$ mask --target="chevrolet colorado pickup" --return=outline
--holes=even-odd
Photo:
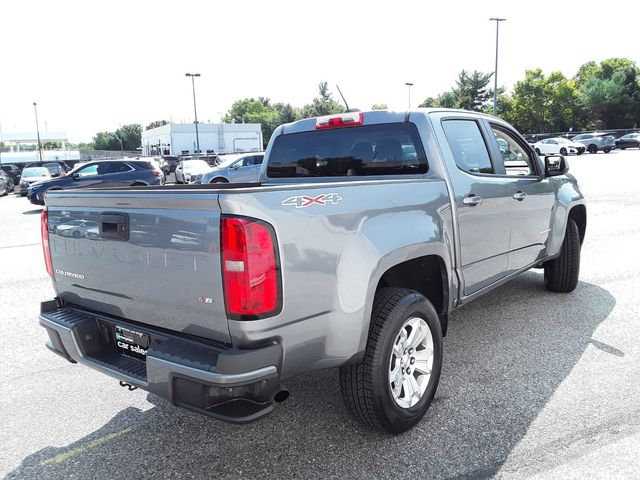
[[[119,380],[122,386],[141,388],[169,399],[174,404],[221,420],[242,423],[262,418],[289,395],[281,382],[295,374],[339,366],[340,388],[350,414],[368,426],[390,433],[403,433],[421,420],[435,395],[443,360],[443,341],[450,312],[529,269],[543,267],[545,287],[552,292],[572,292],[578,283],[580,252],[586,229],[586,204],[563,156],[539,157],[516,130],[497,118],[460,110],[420,109],[407,112],[355,112],[302,120],[278,127],[270,140],[258,183],[135,187],[50,191],[41,222],[45,262],[57,296],[41,305],[40,323],[49,334],[48,348],[71,362],[85,364]],[[64,235],[66,226],[82,220],[97,225],[74,236]]]

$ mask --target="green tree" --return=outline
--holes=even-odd
[[[292,122],[298,119],[298,113],[295,108],[290,105],[292,104],[275,103],[277,104],[272,105],[276,112],[276,127],[279,125]]]
[[[469,72],[462,70],[456,81],[456,85],[453,90],[455,97],[455,103],[457,108],[475,111],[483,111],[493,96],[493,90],[489,88],[489,83],[493,75],[492,73],[484,73],[477,71]]]
[[[371,107],[372,110],[384,110],[388,109],[388,108],[387,104],[373,104]]]
[[[257,123],[261,124],[261,128],[264,140],[267,144],[278,122],[278,113],[275,107],[270,103],[270,99],[265,97],[258,97],[257,99],[253,98],[247,98],[235,101],[225,116],[225,122]]]
[[[457,101],[455,93],[452,91],[448,91],[441,93],[436,97],[429,97],[422,102],[418,107],[427,107],[450,108],[457,108]]]
[[[622,128],[638,125],[640,121],[640,72],[635,63],[627,58],[610,58],[599,63],[589,62],[581,66],[576,76],[576,83],[578,87],[580,100],[588,118],[589,128]]]
[[[302,118],[314,117],[344,112],[345,110],[341,104],[334,100],[329,90],[327,82],[321,81],[318,86],[319,93],[318,96],[313,99],[312,103],[306,105],[302,108],[301,113]]]
[[[95,150],[120,150],[120,145],[119,141],[114,132],[99,132],[93,137],[92,148]]]
[[[451,90],[440,93],[437,97],[429,97],[422,102],[418,107],[458,108],[475,111],[485,111],[490,104],[493,96],[493,91],[489,86],[493,73],[483,73],[475,70],[471,72],[462,70],[458,76],[455,86]],[[499,93],[504,91],[500,88]]]
[[[99,132],[94,136],[92,144],[93,149],[98,150],[117,150],[134,151],[140,146],[142,129],[140,124],[129,124],[121,127],[113,132]]]
[[[167,125],[169,122],[165,120],[157,120],[148,124],[145,128],[145,130],[147,130],[155,128],[162,126]]]
[[[118,140],[118,146],[121,139],[122,143],[123,149],[127,151],[135,151],[141,144],[142,128],[140,124],[129,124],[123,126],[116,131],[116,135],[120,140]]]

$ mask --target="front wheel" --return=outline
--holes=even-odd
[[[536,154],[540,156],[541,154],[541,152],[539,148],[535,148],[535,150]]]
[[[579,277],[580,255],[581,246],[579,230],[574,220],[570,218],[568,218],[564,239],[561,248],[561,252],[559,256],[553,260],[548,261],[544,265],[544,280],[546,289],[550,291],[564,293],[572,292],[577,286]]]
[[[611,149],[609,148],[604,148],[603,151],[605,153],[610,153],[611,151]]]
[[[367,426],[392,434],[397,434],[407,431],[420,421],[430,406],[437,388],[441,371],[443,346],[441,325],[434,307],[423,295],[415,291],[401,288],[383,288],[376,293],[366,349],[364,358],[358,363],[340,368],[340,387],[345,404],[352,416]]]
[[[567,151],[566,148],[562,147],[559,152],[562,156],[566,156],[567,155]]]
[[[587,151],[591,154],[597,153],[598,149],[596,145],[592,144],[588,146]]]

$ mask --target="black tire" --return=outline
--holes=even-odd
[[[603,151],[605,153],[610,153],[611,151],[611,149],[609,148],[604,148]]]
[[[146,184],[141,182],[133,182],[135,183],[131,184],[132,187],[145,186],[146,186]]]
[[[535,148],[535,150],[536,154],[540,156],[541,154],[541,152],[539,148]]]
[[[627,148],[625,147],[618,147],[622,150],[625,150]]]
[[[216,177],[209,182],[210,184],[223,183],[229,183],[227,179],[222,177]]]
[[[594,144],[592,144],[588,146],[587,151],[592,154],[597,153],[598,149],[596,145]]]
[[[581,155],[585,152],[582,150],[578,150],[577,153],[577,155]]]
[[[579,230],[574,220],[570,218],[567,222],[566,230],[559,257],[544,264],[544,279],[546,289],[550,291],[564,293],[572,292],[577,286],[579,277],[580,257],[580,253],[581,247]]]
[[[566,156],[567,155],[567,151],[566,148],[562,147],[559,152],[562,156]]]
[[[367,426],[387,433],[398,434],[409,430],[421,420],[430,406],[438,385],[441,370],[443,345],[441,325],[437,314],[431,303],[421,294],[415,291],[401,288],[382,288],[376,293],[367,343],[364,358],[358,363],[341,367],[339,373],[341,393],[347,408],[352,416]],[[425,320],[431,331],[434,348],[433,365],[427,387],[417,404],[409,408],[401,408],[393,399],[388,380],[391,354],[394,342],[406,320],[412,317],[418,317]]]

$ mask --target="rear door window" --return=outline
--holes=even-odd
[[[281,135],[274,141],[268,161],[267,176],[271,178],[354,176],[423,174],[428,171],[427,159],[415,125],[410,123],[396,123],[321,130]]]
[[[475,120],[466,120],[453,119],[443,121],[442,124],[444,130],[452,153],[458,167],[463,170],[472,173],[492,174],[496,173],[493,168],[487,147],[478,124]]]

